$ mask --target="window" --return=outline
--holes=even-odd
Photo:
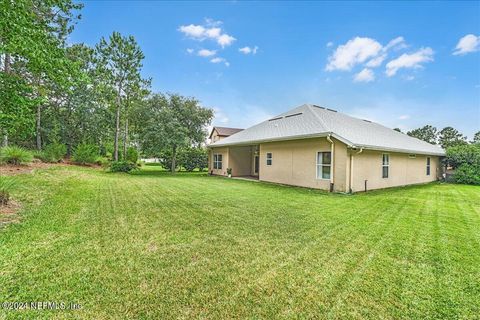
[[[331,175],[331,152],[318,152],[317,155],[317,179],[330,179]]]
[[[213,168],[216,169],[222,169],[222,154],[214,154],[213,159]]]
[[[430,174],[430,157],[425,158],[427,159],[426,166],[426,175],[429,176]]]
[[[272,153],[267,153],[266,156],[266,164],[269,166],[273,165],[272,164]]]
[[[389,154],[383,154],[382,157],[382,178],[388,178],[389,176]]]

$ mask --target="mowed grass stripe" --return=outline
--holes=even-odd
[[[352,196],[333,194],[313,190],[207,176],[203,174],[171,174],[150,169],[134,175],[111,174],[86,168],[65,167],[39,171],[32,175],[18,176],[25,187],[14,194],[26,202],[22,223],[10,226],[0,233],[0,299],[46,299],[80,302],[85,308],[74,312],[43,312],[8,313],[9,317],[69,318],[73,317],[97,319],[122,318],[378,318],[386,319],[417,318],[474,318],[478,311],[480,266],[478,187],[435,184],[369,192]]]

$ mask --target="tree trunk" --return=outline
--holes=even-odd
[[[175,173],[176,163],[177,150],[176,146],[174,146],[172,152],[173,150],[172,154],[171,171],[173,173]]]
[[[5,74],[9,74],[10,72],[10,55],[7,53],[6,52],[4,59],[4,72]],[[0,129],[0,134],[1,132],[3,136],[2,143],[3,147],[9,146],[8,145],[8,134],[6,130],[4,131]]]
[[[41,129],[41,105],[40,103],[37,107],[36,124],[36,146],[38,150],[41,150],[42,148]]]
[[[127,149],[128,141],[128,118],[126,118],[125,121],[124,135],[123,144],[123,159],[126,160]]]
[[[117,100],[116,120],[115,136],[114,143],[114,161],[118,161],[120,159],[118,158],[119,152],[119,144],[120,124],[120,90],[118,91]]]

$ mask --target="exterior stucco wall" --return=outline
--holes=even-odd
[[[426,165],[428,156],[417,154],[415,158],[409,158],[409,154],[365,150],[359,154],[353,153],[352,174],[352,192],[365,191],[365,180],[367,180],[367,190],[385,188],[413,184],[425,183],[435,181],[440,174],[440,162],[438,156],[430,156],[431,162],[430,175],[426,176]],[[389,178],[382,178],[382,153],[388,153],[390,158],[389,173]]]
[[[227,175],[226,170],[228,168],[229,164],[229,148],[227,147],[223,147],[221,148],[214,148],[210,149],[209,156],[209,172],[211,172],[216,175]],[[214,169],[213,162],[214,158],[213,155],[216,154],[222,154],[222,169]]]
[[[250,175],[252,170],[251,167],[252,151],[250,146],[240,146],[236,147],[229,147],[229,162],[228,164],[231,169],[232,167],[232,176],[246,176]]]
[[[259,179],[265,181],[298,186],[329,190],[330,186],[330,179],[317,179],[316,166],[316,162],[317,152],[331,152],[331,145],[326,138],[316,138],[314,139],[309,139],[264,143],[260,145],[260,162]],[[335,143],[333,166],[332,172],[334,175],[335,191],[345,191],[346,181],[346,146],[337,140],[332,139]],[[266,153],[272,153],[272,166],[266,164]]]

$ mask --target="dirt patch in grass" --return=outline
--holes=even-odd
[[[7,205],[0,205],[0,228],[10,223],[12,223],[19,222],[20,218],[18,214],[17,214],[21,208],[21,204],[11,199]]]
[[[38,162],[40,163],[32,163],[28,165],[0,165],[0,175],[15,175],[19,174],[30,173],[35,169],[43,169],[48,168],[53,165],[51,164]]]

